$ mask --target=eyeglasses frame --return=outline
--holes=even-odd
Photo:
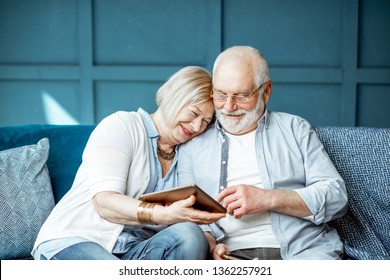
[[[249,101],[253,95],[257,92],[265,85],[269,82],[269,80],[263,83],[258,87],[250,94],[246,96],[241,95],[241,96],[234,93],[235,94],[230,95],[230,96],[235,103],[245,103]],[[228,94],[221,92],[219,92],[225,95],[227,97],[223,100],[217,100],[215,101],[221,102],[225,102],[228,100],[229,96]],[[245,101],[240,101],[236,99],[238,95],[239,98],[245,98]],[[214,89],[212,89],[212,92],[211,97],[215,98],[214,97]],[[263,90],[263,92],[262,95],[264,92]]]

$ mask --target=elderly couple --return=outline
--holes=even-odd
[[[35,259],[79,260],[84,259],[222,259],[231,253],[247,259],[341,259],[344,248],[336,231],[328,226],[328,222],[345,214],[347,201],[346,187],[308,121],[294,115],[270,111],[265,107],[271,96],[272,85],[266,60],[256,49],[248,46],[235,46],[225,50],[216,59],[212,74],[199,67],[186,67],[174,74],[157,92],[158,111],[150,114],[141,109],[136,112],[116,112],[100,122],[92,133],[85,148],[82,161],[71,189],[55,207],[40,231],[32,252]],[[167,205],[140,202],[139,195],[194,182],[228,209],[226,214],[205,212],[193,208],[195,196]]]

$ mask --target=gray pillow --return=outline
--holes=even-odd
[[[54,198],[51,186],[49,174],[46,162],[48,158],[49,150],[49,139],[43,138],[36,144],[0,151],[0,259],[10,259],[27,258],[31,257],[31,251],[39,231],[43,223],[46,219],[54,206]]]

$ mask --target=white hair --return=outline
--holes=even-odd
[[[238,60],[243,63],[246,63],[252,67],[253,75],[255,80],[254,83],[258,86],[270,80],[270,76],[269,71],[268,64],[264,57],[260,53],[257,49],[249,46],[235,46],[227,49],[218,55],[214,63],[213,70],[213,80],[214,78],[214,74],[217,68],[223,60],[227,58],[230,59],[234,59]]]

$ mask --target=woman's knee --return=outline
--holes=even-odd
[[[206,259],[209,251],[208,243],[202,230],[199,226],[193,223],[185,222],[187,223],[180,223],[172,225],[159,232],[151,238],[139,244],[137,256],[133,254],[132,258],[143,259],[166,259],[171,260],[178,259],[182,260],[186,259],[190,260],[197,259]]]

